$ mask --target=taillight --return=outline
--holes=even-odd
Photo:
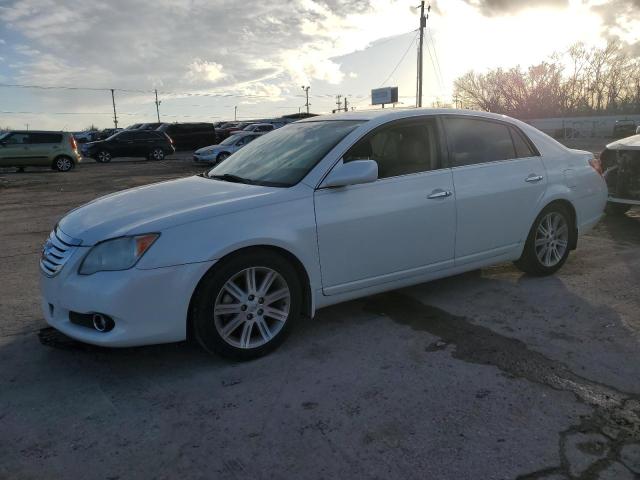
[[[70,135],[69,140],[71,147],[74,151],[77,151],[77,143],[75,137],[72,135]]]
[[[603,174],[602,164],[600,160],[594,157],[589,160],[590,165],[598,174],[602,176]]]

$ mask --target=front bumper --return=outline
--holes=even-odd
[[[145,270],[134,268],[125,271],[101,272],[86,276],[76,274],[78,266],[88,248],[78,248],[60,273],[52,278],[40,273],[40,284],[43,314],[48,324],[70,337],[80,341],[96,345],[114,347],[124,347],[173,342],[185,340],[187,333],[187,315],[191,297],[199,281],[214,262],[204,262]],[[71,311],[83,314],[98,313],[112,317],[116,326],[109,332],[100,332],[91,328],[72,323],[68,317]]]
[[[203,162],[208,163],[212,163],[216,161],[217,155],[218,154],[211,154],[207,155],[195,153],[193,156],[193,161],[199,163]]]

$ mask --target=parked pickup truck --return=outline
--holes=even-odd
[[[609,195],[607,207],[607,212],[611,214],[624,214],[634,205],[640,205],[640,133],[608,144],[600,156],[601,167],[608,187]]]

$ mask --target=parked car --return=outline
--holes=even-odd
[[[613,132],[613,138],[621,138],[636,134],[636,124],[634,120],[616,120],[614,125]]]
[[[217,131],[218,141],[224,140],[233,132],[241,130],[248,124],[237,122],[228,122],[220,127]]]
[[[73,210],[60,220],[43,249],[40,285],[44,317],[51,326],[80,341],[105,346],[130,346],[195,339],[207,350],[243,360],[265,354],[280,344],[301,316],[312,317],[318,308],[511,260],[530,275],[551,275],[559,269],[577,244],[578,236],[593,227],[603,214],[608,191],[592,153],[567,148],[529,125],[501,115],[463,110],[389,109],[316,117],[291,124],[259,138],[206,173],[114,193]]]
[[[123,130],[124,129],[118,128],[110,128],[108,129],[103,129],[103,130],[99,132],[98,138],[94,139],[97,140],[103,140]]]
[[[640,126],[639,125],[636,129],[636,133],[635,131],[636,134],[640,134]]]
[[[0,134],[0,167],[17,167],[21,172],[25,167],[36,166],[46,166],[59,171],[65,172],[71,170],[77,163],[81,161],[81,157],[78,152],[78,146],[72,133],[56,131],[32,131],[11,131]]]
[[[600,159],[604,177],[608,187],[609,197],[606,211],[610,214],[621,215],[625,213],[635,205],[640,205],[640,135],[634,135],[609,144],[600,155]]]
[[[253,132],[266,133],[274,130],[275,128],[273,124],[267,123],[257,123],[255,124],[251,124],[243,128],[241,131],[249,132]]]
[[[77,143],[80,144],[98,140],[100,136],[100,131],[96,130],[91,131],[85,131],[72,133]]]
[[[262,133],[246,132],[243,131],[228,137],[219,144],[201,148],[194,152],[193,160],[196,162],[218,163],[224,160],[232,154],[262,135]]]
[[[110,162],[112,158],[121,157],[144,157],[150,160],[163,160],[165,156],[175,152],[171,139],[164,133],[155,131],[133,130],[126,130],[119,132],[104,140],[84,144],[81,148],[84,156],[93,158],[100,163],[105,163]]]
[[[143,124],[137,129],[141,130],[155,130],[161,126],[165,124],[161,122],[157,122],[155,123],[147,123]]]
[[[166,133],[173,141],[176,150],[182,150],[197,149],[209,145],[215,144],[217,140],[215,127],[210,123],[175,123],[171,124],[164,124],[158,127],[157,131]]]

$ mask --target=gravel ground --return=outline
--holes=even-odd
[[[302,322],[279,350],[264,358],[240,365],[207,355],[190,343],[116,350],[84,346],[44,330],[37,289],[39,248],[55,223],[66,211],[100,195],[137,185],[198,173],[201,169],[187,161],[171,160],[160,162],[85,163],[66,175],[44,170],[0,174],[0,393],[0,478],[168,479],[180,477],[195,479],[278,478],[527,479],[607,478],[619,480],[640,477],[640,209],[619,218],[606,217],[593,232],[582,238],[561,272],[549,278],[530,278],[506,264],[321,310],[314,320]]]

